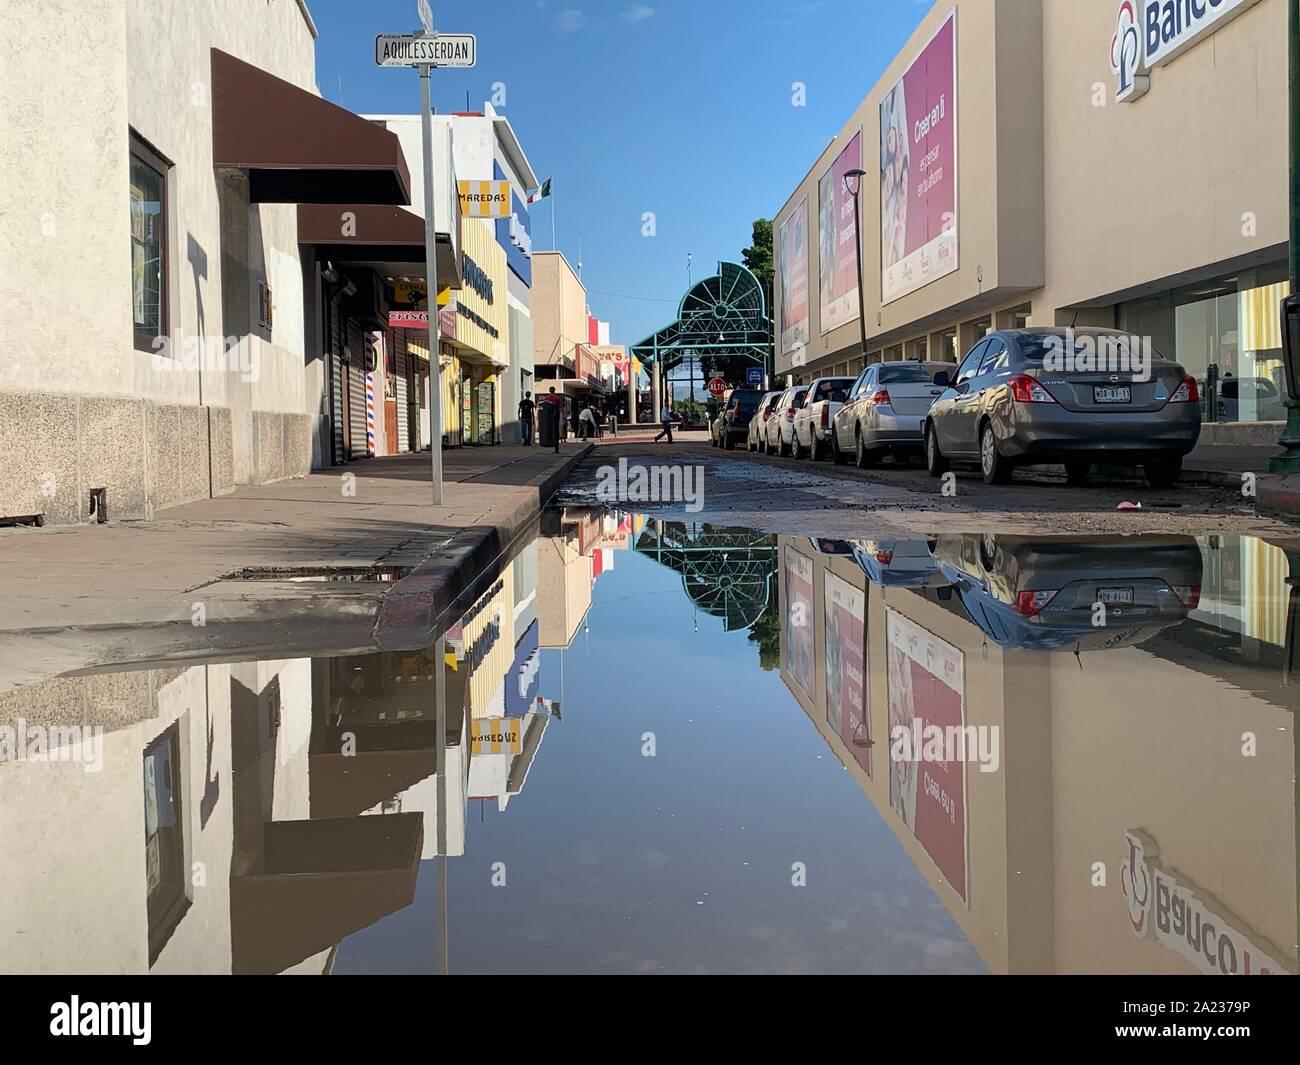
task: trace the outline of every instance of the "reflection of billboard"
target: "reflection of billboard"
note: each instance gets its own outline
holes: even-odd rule
[[[856,247],[857,231],[853,198],[845,187],[844,176],[849,170],[861,167],[861,135],[860,131],[850,141],[819,181],[819,264],[821,332],[825,333],[858,318],[857,255]]]
[[[778,254],[781,291],[780,328],[780,352],[784,354],[807,342],[809,336],[807,216],[808,207],[805,196],[780,226]]]
[[[844,741],[850,753],[869,778],[872,773],[869,724],[864,687],[865,663],[864,615],[865,599],[863,592],[828,571],[825,575],[825,609],[827,718],[829,725]]]
[[[964,721],[964,658],[962,652],[891,609],[887,613],[887,654],[889,713],[891,806],[963,900],[967,900],[965,782],[964,763],[960,758],[947,762],[930,757],[920,760],[924,748],[919,739],[929,726],[962,728]],[[899,727],[911,733],[911,760],[893,757],[893,740]]]
[[[796,685],[806,699],[813,699],[813,674],[814,652],[812,564],[809,559],[786,548],[784,562],[784,592],[785,612],[783,618],[782,646],[783,668],[788,679]]]
[[[957,269],[956,76],[955,10],[880,104],[880,160],[882,304],[888,303]]]

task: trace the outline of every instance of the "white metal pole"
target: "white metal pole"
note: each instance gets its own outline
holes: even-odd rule
[[[432,501],[435,506],[442,505],[443,479],[441,444],[441,401],[440,326],[437,300],[438,294],[436,263],[436,203],[434,193],[430,78],[432,66],[420,65],[419,70],[421,85],[421,107],[424,166],[425,238],[427,300],[429,323],[429,429],[431,460]]]

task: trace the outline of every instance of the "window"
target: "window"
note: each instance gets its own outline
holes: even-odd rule
[[[982,376],[1006,368],[1008,361],[1008,350],[1006,345],[1000,338],[991,340],[982,359],[978,373]]]
[[[131,136],[129,186],[133,324],[135,348],[154,352],[154,339],[169,332],[167,309],[167,172],[170,165],[137,137]]]
[[[143,760],[145,866],[146,878],[149,960],[152,965],[190,905],[186,890],[183,808],[181,786],[179,728],[174,724],[145,750]]]
[[[962,362],[958,370],[955,383],[960,384],[971,379],[975,376],[981,360],[987,349],[988,341],[982,341],[974,347]]]
[[[858,398],[866,389],[874,373],[874,368],[867,368],[860,375],[854,384],[849,396],[850,401]]]
[[[933,383],[934,371],[929,364],[909,363],[905,363],[882,368],[880,372],[880,384],[885,385],[910,384],[928,384]]]

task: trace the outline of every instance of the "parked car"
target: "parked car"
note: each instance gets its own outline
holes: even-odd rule
[[[955,374],[957,364],[945,362],[894,362],[869,365],[853,385],[844,404],[836,414],[833,422],[832,455],[837,464],[846,462],[852,455],[860,469],[875,465],[885,453],[920,456],[923,452],[923,422],[933,402],[940,396]]]
[[[816,462],[829,453],[833,418],[846,399],[855,379],[843,377],[815,378],[809,386],[805,402],[795,415],[792,433],[792,453],[795,458],[802,458],[809,454]]]
[[[733,449],[740,440],[746,439],[750,421],[766,393],[761,390],[736,388],[725,396],[713,428],[714,444],[728,450]]]
[[[765,392],[759,404],[750,420],[747,435],[747,450],[751,452],[766,450],[765,437],[768,422],[772,415],[776,402],[784,394],[780,391]]]
[[[872,583],[885,587],[935,588],[944,587],[949,583],[931,553],[928,542],[924,540],[867,540],[851,540],[854,557]]]
[[[977,463],[987,484],[1008,483],[1015,466],[1063,462],[1070,484],[1085,483],[1092,463],[1141,466],[1150,485],[1167,488],[1180,478],[1183,457],[1196,446],[1202,418],[1196,381],[1178,364],[1153,353],[1149,372],[1141,381],[1131,374],[1052,367],[1048,354],[1064,352],[1067,333],[1062,329],[1020,329],[995,332],[981,339],[962,360],[952,385],[937,398],[923,423],[927,468],[934,477],[947,471],[951,461]],[[1110,336],[1122,343],[1126,335],[1114,330],[1074,329],[1075,346]]]
[[[773,406],[771,416],[768,420],[765,438],[765,450],[767,454],[789,455],[792,445],[792,434],[794,419],[808,392],[808,386],[792,386],[781,393],[780,397]]]
[[[1218,382],[1217,418],[1221,421],[1239,422],[1244,415],[1246,420],[1255,421],[1286,420],[1286,411],[1283,399],[1275,385],[1266,378],[1257,377],[1239,378],[1226,376]]]
[[[986,533],[941,535],[931,543],[931,553],[973,622],[1000,646],[1030,650],[1103,650],[1139,644],[1166,628],[1184,620],[1199,604],[1203,565],[1200,549],[1193,537],[1176,535],[1110,536],[1008,536]]]

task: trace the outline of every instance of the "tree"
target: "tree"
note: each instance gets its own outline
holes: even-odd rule
[[[766,304],[766,312],[770,317],[774,312],[774,273],[773,228],[771,219],[761,218],[752,222],[752,245],[742,251],[742,262],[754,275],[762,287]],[[774,366],[768,365],[769,374],[774,372]],[[775,340],[775,327],[773,326],[773,343]]]

